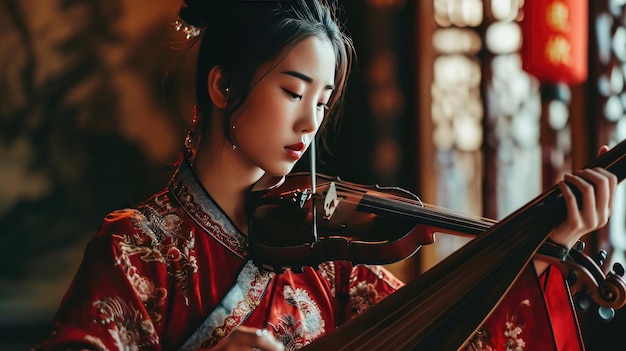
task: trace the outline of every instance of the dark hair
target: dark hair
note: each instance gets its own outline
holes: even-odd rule
[[[207,76],[212,67],[218,65],[229,78],[228,115],[242,104],[251,88],[251,79],[261,65],[270,61],[286,50],[292,48],[305,39],[312,36],[322,36],[330,40],[335,52],[336,61],[335,74],[335,89],[328,104],[329,110],[325,121],[336,120],[341,108],[347,78],[350,68],[354,51],[351,39],[344,33],[343,28],[336,16],[336,7],[323,0],[278,0],[274,1],[260,0],[185,0],[179,11],[180,18],[188,24],[203,28],[198,55],[196,78],[196,94],[200,115],[207,115],[212,107],[207,88]]]

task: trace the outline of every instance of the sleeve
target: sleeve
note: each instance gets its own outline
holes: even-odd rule
[[[72,283],[65,295],[55,316],[51,335],[39,345],[34,350],[74,350],[78,349],[99,350],[125,350],[130,349],[159,350],[159,334],[154,322],[160,319],[160,308],[164,308],[165,288],[156,288],[168,282],[166,268],[155,259],[145,264],[139,261],[131,261],[128,254],[128,249],[142,246],[128,245],[129,242],[146,240],[145,236],[132,225],[134,216],[140,215],[134,210],[113,212],[105,218],[100,229],[87,245],[82,262]]]

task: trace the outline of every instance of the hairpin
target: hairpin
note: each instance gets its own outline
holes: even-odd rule
[[[176,31],[181,31],[185,33],[186,35],[186,39],[189,39],[193,37],[197,37],[201,32],[203,28],[189,24],[182,20],[176,20],[175,23],[175,27]]]

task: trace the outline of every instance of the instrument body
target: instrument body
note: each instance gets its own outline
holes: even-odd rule
[[[250,228],[250,250],[252,258],[256,265],[270,271],[279,272],[289,269],[298,271],[305,266],[315,267],[323,262],[338,260],[350,261],[354,264],[388,264],[398,262],[411,256],[423,246],[433,243],[435,232],[474,238],[498,223],[494,220],[461,214],[422,203],[417,196],[404,189],[395,187],[367,186],[346,182],[340,179],[318,174],[316,179],[318,186],[316,194],[311,193],[310,173],[296,173],[288,176],[282,186],[257,197],[254,214]],[[626,305],[626,283],[620,274],[613,272],[605,275],[600,263],[585,254],[582,247],[571,251],[550,242],[544,242],[535,256],[557,267],[568,280],[572,294],[579,296],[581,303],[586,305],[591,301],[604,308],[618,309]]]
[[[385,264],[395,262],[408,257],[415,253],[425,243],[430,243],[433,239],[419,234],[411,235],[416,223],[407,219],[386,217],[367,211],[361,211],[359,207],[368,192],[376,192],[381,198],[389,194],[378,191],[376,187],[367,188],[359,186],[353,187],[337,178],[317,175],[318,187],[315,195],[311,193],[310,173],[299,173],[288,176],[281,187],[259,197],[254,206],[254,212],[250,222],[249,233],[252,257],[259,266],[276,271],[303,266],[316,266],[323,262],[333,260],[346,260],[354,263]],[[333,188],[338,197],[330,211],[324,211],[324,202]],[[412,196],[400,190],[388,188],[394,196]],[[349,187],[350,191],[343,191],[343,187]]]
[[[253,210],[249,227],[250,247],[252,258],[258,266],[275,271],[306,266],[316,266],[325,261],[343,260],[358,264],[390,264],[410,257],[424,245],[432,244],[436,232],[472,237],[490,228],[496,221],[459,214],[422,203],[417,196],[406,190],[396,187],[365,186],[318,174],[316,178],[317,192],[311,193],[311,175],[307,173],[297,173],[288,176],[281,186],[264,193],[256,194],[252,203]]]
[[[395,350],[455,350],[461,347],[488,316],[548,238],[552,230],[566,218],[565,202],[558,186],[554,186],[488,229],[429,270],[360,315],[304,348],[305,351],[324,350]],[[279,203],[292,202],[291,208],[282,214],[283,219],[296,215],[298,225],[280,228],[272,236],[283,239],[294,232],[300,237],[278,245],[277,255],[294,249],[304,258],[296,264],[314,265],[322,260],[337,259],[359,260],[354,251],[345,248],[357,245],[372,248],[376,246],[391,247],[390,243],[401,242],[408,237],[414,239],[414,245],[396,257],[400,259],[407,253],[412,254],[423,244],[433,242],[432,235],[415,234],[417,223],[401,225],[404,232],[378,242],[379,237],[373,236],[374,241],[356,240],[354,233],[343,237],[329,234],[345,227],[340,221],[329,226],[330,230],[320,230],[319,215],[332,217],[338,209],[339,196],[332,194],[338,191],[329,185],[326,195],[318,196],[314,186],[307,192],[306,187],[291,189],[257,203],[250,229],[251,253],[256,263],[268,258],[258,256],[258,249],[270,246],[267,240],[272,237],[270,224],[264,228],[264,216],[272,217],[284,207]],[[623,141],[601,156],[587,168],[601,167],[615,174],[620,182],[626,175],[626,141]],[[399,218],[397,208],[386,206],[369,206],[371,192],[366,191],[360,197],[343,200],[354,205],[353,212],[370,207],[369,215],[381,215],[378,210],[385,209],[384,217]],[[607,300],[622,307],[625,286],[619,275],[610,274],[611,279],[603,281],[609,285],[600,290]],[[293,262],[285,264],[286,260],[296,260],[290,255],[284,255],[266,266],[270,268],[294,266]],[[324,252],[314,252],[324,242],[339,244]],[[587,280],[600,284],[593,274],[586,274],[594,279]],[[382,261],[369,263],[382,263],[388,257],[374,256]],[[572,259],[572,255],[563,255],[562,259]],[[310,199],[312,204],[307,209],[306,202]],[[381,229],[387,225],[375,224]],[[382,200],[389,200],[389,196],[383,196]],[[339,216],[347,220],[351,216]],[[361,185],[356,190],[364,190]]]

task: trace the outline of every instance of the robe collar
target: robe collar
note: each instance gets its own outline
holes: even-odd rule
[[[203,187],[194,172],[189,162],[185,159],[180,164],[178,168],[172,177],[169,184],[169,189],[174,198],[177,200],[184,210],[206,233],[214,238],[232,252],[241,258],[246,259],[248,255],[248,239],[233,223],[229,218]]]

